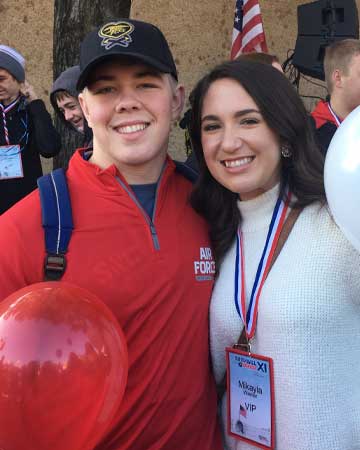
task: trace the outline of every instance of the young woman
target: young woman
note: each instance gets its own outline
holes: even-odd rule
[[[251,355],[256,354],[272,359],[274,387],[272,401],[274,426],[272,433],[276,450],[354,450],[360,447],[360,255],[349,243],[334,222],[327,207],[323,182],[323,159],[314,142],[304,106],[288,80],[278,71],[269,66],[247,61],[234,61],[218,66],[202,79],[193,91],[193,112],[191,136],[200,168],[200,177],[192,197],[193,207],[208,220],[218,271],[218,276],[211,303],[210,316],[212,361],[216,380],[220,384],[226,372],[226,348],[236,344],[246,321],[246,335],[251,343]],[[222,414],[226,448],[239,450],[252,449],[255,445],[271,448],[271,441],[262,433],[252,434],[254,408],[260,402],[267,411],[268,404],[249,385],[238,379],[242,394],[248,395],[248,399],[237,404],[238,418],[232,410],[235,400],[231,400],[230,435],[227,428],[227,396],[222,397]],[[264,276],[283,223],[292,210],[299,210],[299,215],[270,271]],[[259,420],[265,423],[267,419],[260,415]]]

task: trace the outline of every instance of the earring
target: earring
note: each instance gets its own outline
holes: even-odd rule
[[[281,155],[285,158],[290,158],[292,155],[291,145],[288,143],[283,143],[280,148],[281,152]]]

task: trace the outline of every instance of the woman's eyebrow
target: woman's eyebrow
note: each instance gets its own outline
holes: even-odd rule
[[[235,113],[235,117],[240,117],[247,114],[251,113],[255,113],[260,114],[259,110],[251,108],[249,108],[247,109],[241,110]]]
[[[234,115],[234,117],[241,117],[247,114],[251,113],[255,113],[259,114],[261,113],[257,110],[252,108],[250,108],[246,109],[237,111]],[[201,120],[201,122],[203,122],[207,120],[211,121],[215,120],[219,120],[219,117],[215,115],[205,115]]]
[[[204,116],[201,120],[201,123],[208,120],[208,121],[212,121],[219,120],[218,116],[214,115],[208,115]]]

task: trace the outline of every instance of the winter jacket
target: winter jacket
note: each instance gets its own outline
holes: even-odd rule
[[[325,155],[332,139],[332,138],[336,131],[338,126],[335,118],[331,112],[329,108],[328,102],[320,101],[316,106],[314,110],[311,114],[315,121],[316,129],[315,133],[316,139],[321,150],[324,155]]]
[[[46,109],[43,101],[39,99],[27,103],[24,97],[20,97],[19,101],[6,114],[6,123],[10,144],[19,144],[23,174],[23,178],[0,179],[0,215],[36,188],[36,181],[38,177],[42,175],[42,171],[40,155],[47,158],[57,155],[60,150],[61,145],[60,138],[54,127],[50,116]],[[7,145],[5,134],[4,122],[0,119],[0,145],[3,146]]]

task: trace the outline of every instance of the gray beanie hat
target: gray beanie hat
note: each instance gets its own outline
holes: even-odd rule
[[[20,83],[25,81],[25,60],[23,56],[14,49],[5,45],[0,45],[0,67],[8,71]]]

